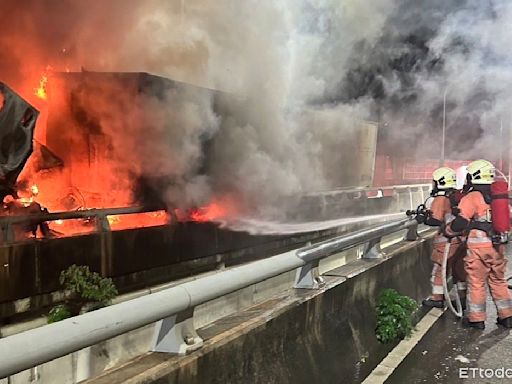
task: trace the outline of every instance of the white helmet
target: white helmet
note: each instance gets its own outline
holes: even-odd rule
[[[496,170],[493,164],[486,160],[480,159],[472,162],[467,166],[468,178],[470,178],[471,183],[475,185],[479,185],[492,184],[495,178]]]
[[[433,172],[433,180],[439,190],[454,189],[457,187],[456,178],[456,172],[452,168],[446,167],[442,167],[437,169]]]

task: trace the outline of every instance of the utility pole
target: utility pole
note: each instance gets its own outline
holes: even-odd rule
[[[510,148],[510,146],[512,138],[512,131],[510,125],[510,115],[507,115],[507,120],[508,122],[506,131],[507,137],[506,136],[507,141],[507,145],[505,147],[507,151],[506,153],[508,177],[508,190],[510,191],[511,187],[512,167],[512,158],[511,156],[512,152]]]
[[[440,162],[440,166],[444,166],[445,162],[445,146],[446,126],[446,99],[448,87],[447,85],[444,90],[443,103],[443,116],[442,135],[441,156]]]
[[[181,24],[182,28],[184,28],[185,12],[185,0],[181,0],[181,10],[180,14],[181,18]]]

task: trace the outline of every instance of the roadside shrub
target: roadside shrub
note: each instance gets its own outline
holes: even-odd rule
[[[78,315],[86,305],[96,308],[108,305],[118,292],[111,278],[104,278],[95,272],[91,272],[88,266],[81,266],[73,265],[61,272],[59,281],[62,286],[68,293],[66,303],[53,307],[48,314],[48,323],[59,321],[65,318]]]
[[[65,305],[57,305],[51,309],[48,315],[48,323],[52,323],[60,321],[67,318],[71,317],[71,313]]]
[[[107,306],[118,293],[112,279],[108,278],[103,278],[96,272],[91,272],[88,266],[79,266],[73,265],[61,273],[59,281],[64,288],[80,298],[87,302],[96,302]]]
[[[388,343],[401,340],[410,335],[414,327],[414,320],[418,307],[416,301],[409,297],[399,294],[395,289],[385,289],[380,294],[378,299],[376,308],[377,318],[377,326],[375,331],[377,339],[382,343]]]

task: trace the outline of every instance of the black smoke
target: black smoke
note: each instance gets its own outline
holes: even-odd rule
[[[443,89],[446,82],[446,57],[457,55],[468,60],[475,49],[474,42],[461,31],[452,35],[441,53],[434,51],[431,46],[432,41],[437,37],[441,26],[457,13],[464,10],[481,14],[482,18],[494,18],[496,12],[493,2],[477,2],[470,0],[456,0],[420,2],[412,0],[398,1],[395,12],[387,20],[379,40],[370,42],[363,39],[354,45],[348,69],[342,79],[332,87],[327,89],[324,99],[319,103],[336,104],[356,104],[365,99],[373,100],[370,118],[381,122],[380,140],[388,153],[402,153],[406,155],[420,154],[433,156],[432,148],[418,147],[416,142],[438,142],[441,135],[443,116]],[[446,113],[449,117],[448,125],[447,151],[469,151],[472,144],[484,134],[481,118],[474,111],[484,111],[493,100],[493,95],[487,92],[483,84],[469,92],[461,106],[447,96]],[[440,90],[438,101],[428,105],[422,102],[422,95],[425,91],[423,80],[438,81]],[[465,139],[462,143],[460,137]]]

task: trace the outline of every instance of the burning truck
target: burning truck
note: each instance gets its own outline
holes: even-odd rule
[[[161,137],[163,126],[161,119],[168,117],[159,115],[170,95],[182,105],[209,102],[214,91],[173,81],[144,73],[101,73],[83,72],[53,74],[50,83],[47,76],[43,77],[40,87],[35,92],[38,98],[44,99],[43,107],[46,119],[38,123],[34,142],[35,152],[31,155],[35,124],[38,112],[30,106],[33,115],[30,125],[25,128],[23,145],[15,155],[19,157],[14,168],[12,159],[7,162],[13,170],[6,170],[6,193],[11,189],[16,189],[15,203],[30,205],[40,204],[53,212],[83,211],[90,209],[119,208],[138,206],[151,212],[141,212],[122,216],[108,215],[109,225],[114,229],[121,229],[165,225],[172,219],[184,221],[209,221],[224,213],[218,204],[185,210],[171,208],[162,196],[161,190],[177,183],[178,173],[168,169],[166,163],[170,163],[167,143],[159,143],[155,135]],[[49,223],[55,235],[63,234],[68,235],[92,232],[96,227],[87,219],[72,220],[56,220]],[[2,143],[9,142],[7,126],[12,130],[15,125],[4,120]],[[15,119],[20,117],[9,112],[10,119]],[[197,164],[194,172],[200,171],[202,164]],[[6,99],[15,94],[10,90]],[[154,160],[160,156],[160,163]],[[201,144],[207,141],[200,138]],[[22,99],[16,96],[20,104]]]
[[[169,208],[154,189],[159,183],[173,183],[172,178],[164,180],[165,172],[155,172],[149,177],[142,177],[143,164],[137,158],[144,153],[129,145],[145,145],[130,137],[128,130],[129,120],[137,119],[137,124],[147,119],[148,124],[139,129],[156,129],[150,123],[158,106],[142,114],[136,103],[147,105],[171,92],[184,99],[186,94],[209,94],[211,90],[205,90],[142,73],[118,74],[82,72],[55,74],[50,81],[44,75],[39,88],[34,90],[40,112],[6,85],[0,82],[0,194],[3,204],[0,225],[2,240],[0,244],[0,306],[0,318],[12,315],[12,306],[2,304],[16,299],[49,293],[58,289],[58,274],[72,264],[87,265],[92,269],[110,277],[128,276],[128,280],[121,284],[121,290],[163,281],[212,268],[207,262],[200,265],[192,261],[245,244],[254,244],[247,236],[219,233],[219,229],[209,222],[212,216],[224,213],[216,206],[181,210]],[[129,139],[121,153],[114,133],[105,131],[104,119]],[[148,146],[143,149],[157,152],[162,148]],[[153,269],[151,277],[140,272]],[[171,271],[166,270],[171,265],[180,265]],[[39,114],[47,118],[37,121]]]

